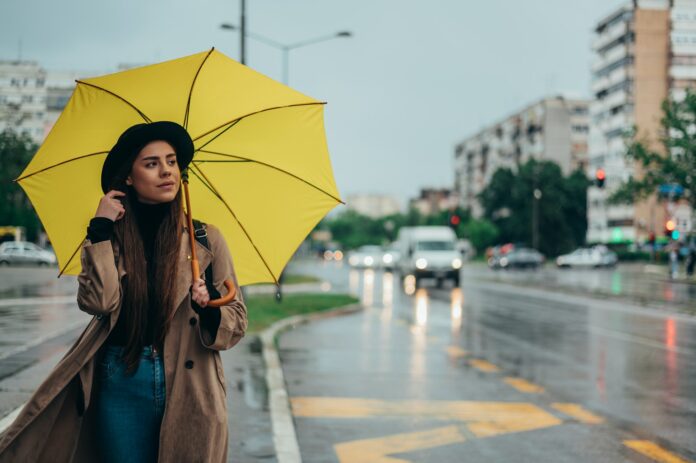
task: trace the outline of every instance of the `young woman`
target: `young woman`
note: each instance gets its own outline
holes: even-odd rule
[[[184,128],[170,121],[136,125],[125,131],[106,158],[100,182],[105,193],[89,226],[81,257],[82,271],[78,278],[78,307],[95,317],[84,333],[36,393],[10,428],[0,437],[0,461],[54,461],[159,462],[180,461],[225,462],[227,450],[227,420],[224,377],[218,351],[234,346],[244,334],[247,325],[246,308],[239,291],[232,302],[219,308],[205,307],[211,297],[201,276],[191,285],[190,246],[181,197],[180,176],[193,156],[193,143]],[[195,241],[202,274],[212,264],[215,289],[225,295],[224,279],[231,279],[237,284],[227,243],[214,225],[207,225],[209,250]]]

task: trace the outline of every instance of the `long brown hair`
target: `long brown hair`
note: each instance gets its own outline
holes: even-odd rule
[[[124,278],[122,305],[120,316],[128,329],[127,340],[124,352],[124,360],[127,366],[127,373],[131,374],[136,371],[147,334],[145,330],[150,304],[148,292],[147,264],[144,258],[145,254],[144,246],[133,210],[133,204],[137,199],[137,194],[132,186],[126,185],[125,180],[131,170],[132,162],[126,162],[117,174],[110,189],[117,189],[127,193],[121,198],[126,214],[115,223],[113,240],[117,242],[127,275]],[[154,333],[153,343],[161,351],[176,307],[172,282],[176,281],[178,257],[183,231],[183,215],[182,194],[181,187],[175,198],[169,204],[169,210],[165,215],[156,233],[153,245],[152,268],[155,278],[154,294],[156,298],[155,305],[158,309],[152,326]]]

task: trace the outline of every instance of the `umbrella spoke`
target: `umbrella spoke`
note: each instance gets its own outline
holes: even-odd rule
[[[220,125],[192,139],[195,142],[208,135],[229,125],[231,125],[224,129],[221,133],[211,140],[207,142],[201,147],[198,149],[201,149],[227,130],[240,121],[251,116],[262,113],[275,110],[293,107],[316,105],[325,105],[327,102],[312,102],[310,103],[299,103],[286,105],[267,108],[244,115]]]
[[[124,102],[138,113],[147,123],[151,123],[153,121],[133,104],[122,97],[102,87],[93,84],[78,80],[76,80],[76,83],[91,87],[105,92]]]
[[[77,247],[62,269],[60,271],[57,278],[60,278],[64,272],[70,264],[77,253],[81,248],[84,242],[84,239],[81,239]]]
[[[16,182],[18,182],[34,175],[60,166],[68,163],[89,157],[97,155],[106,154],[109,152],[107,151],[99,151],[101,152],[92,153],[75,157],[47,167],[23,176],[14,180]]]
[[[271,270],[270,267],[253,240],[237,216],[232,210],[228,203],[225,200],[217,191],[205,174],[200,169],[198,166],[194,166],[192,161],[191,170],[197,170],[200,175],[205,179],[207,184],[212,190],[215,196],[219,199],[235,220],[250,243],[273,279],[276,285],[279,285],[278,279]]]
[[[346,204],[342,200],[329,193],[323,189],[300,177],[285,170],[267,163],[249,158],[246,158],[241,156],[224,153],[213,151],[198,149],[199,152],[234,158],[238,161],[242,161],[255,163],[278,171],[294,178],[312,187],[335,200],[339,203]],[[218,162],[216,161],[196,161],[193,163],[200,162]]]
[[[192,94],[196,81],[201,70],[203,66],[206,62],[208,58],[214,50],[214,46],[206,55],[202,61],[192,81],[188,96],[187,103],[184,116],[183,127],[187,129],[188,127],[188,123],[190,107]]]

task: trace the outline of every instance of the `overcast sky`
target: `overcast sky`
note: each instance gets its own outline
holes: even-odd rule
[[[326,109],[327,133],[338,187],[343,197],[356,193],[383,193],[395,195],[403,203],[425,186],[452,187],[454,145],[466,136],[545,95],[563,93],[572,96],[589,96],[592,28],[598,19],[625,2],[620,0],[429,0],[247,0],[248,30],[288,44],[349,29],[355,37],[334,40],[291,51],[290,84],[306,94],[329,103]],[[35,60],[49,70],[73,70],[102,73],[114,71],[119,63],[151,63],[203,51],[213,46],[237,60],[239,56],[238,33],[219,29],[220,22],[238,23],[240,0],[123,0],[107,2],[91,0],[0,0],[0,59],[16,59],[21,49],[22,58]],[[282,72],[280,52],[250,39],[246,64],[280,81]]]

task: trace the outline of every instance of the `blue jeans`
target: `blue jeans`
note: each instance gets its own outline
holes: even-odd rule
[[[126,366],[122,359],[123,347],[106,344],[102,347],[96,371],[96,377],[98,388],[96,395],[96,432],[102,460],[107,463],[151,463],[157,461],[159,440],[159,433],[166,400],[163,355],[153,350],[151,346],[144,347],[137,370],[131,377],[125,374]]]

